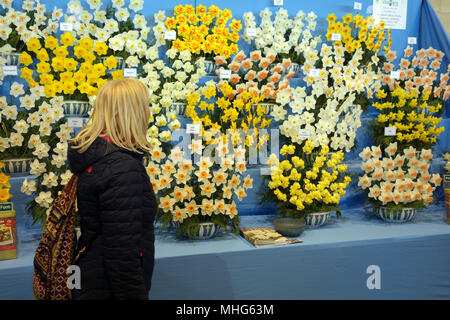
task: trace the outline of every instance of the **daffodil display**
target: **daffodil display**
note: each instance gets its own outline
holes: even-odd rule
[[[291,63],[291,59],[284,59],[280,62],[277,62],[277,52],[266,50],[267,54],[262,53],[261,50],[255,50],[246,55],[242,50],[236,55],[231,62],[227,62],[225,58],[221,56],[215,57],[215,63],[219,66],[216,71],[218,75],[224,70],[231,70],[231,74],[229,80],[222,79],[218,82],[220,87],[222,83],[228,83],[234,90],[232,96],[241,96],[243,91],[248,91],[254,96],[264,96],[264,102],[276,103],[277,105],[284,106],[290,102],[291,94],[293,90],[290,86],[290,81],[295,72],[289,70]]]
[[[0,203],[4,203],[8,201],[13,196],[10,194],[10,190],[11,186],[9,182],[9,176],[7,176],[3,171],[4,165],[5,164],[0,161]]]
[[[203,147],[201,140],[192,140],[190,147],[190,154],[186,154],[177,147],[172,149],[168,157],[160,147],[152,151],[152,160],[147,167],[147,171],[152,182],[154,190],[158,197],[159,209],[157,221],[161,223],[162,230],[169,228],[172,223],[176,224],[178,234],[193,238],[198,230],[200,222],[213,222],[224,229],[235,233],[239,232],[239,217],[235,200],[242,201],[247,195],[246,190],[253,187],[253,180],[249,175],[243,176],[246,169],[245,162],[241,161],[239,157],[224,157],[219,164],[209,157],[200,157],[199,161],[192,161],[192,155],[201,155]]]
[[[247,147],[267,142],[267,135],[260,134],[260,130],[267,128],[270,124],[270,120],[264,107],[257,105],[264,100],[264,96],[255,96],[251,93],[244,90],[236,96],[232,87],[226,82],[220,84],[217,89],[215,82],[208,82],[204,87],[200,88],[198,93],[193,93],[189,96],[186,116],[191,119],[193,123],[197,123],[201,124],[202,130],[201,134],[208,144],[216,141],[225,145],[232,139],[234,146],[245,144]],[[242,130],[245,136],[243,138],[238,130]]]
[[[52,36],[45,39],[45,46],[41,48],[41,44],[38,39],[32,38],[27,44],[28,51],[24,51],[20,57],[21,63],[25,66],[21,70],[21,77],[25,79],[31,88],[40,85],[44,86],[45,97],[50,98],[60,95],[64,95],[65,99],[89,101],[89,96],[95,96],[100,88],[106,83],[108,76],[105,71],[115,68],[117,64],[116,57],[110,56],[104,63],[98,62],[98,57],[106,54],[108,47],[104,42],[98,42],[94,44],[91,38],[83,38],[75,45],[75,39],[70,32],[66,32],[58,39]],[[112,79],[123,78],[123,70],[112,72]],[[28,68],[32,63],[32,56],[35,56],[38,61],[35,70]]]
[[[254,29],[256,36],[249,36],[246,32],[242,38],[249,43],[254,44],[257,50],[261,50],[267,55],[274,52],[277,54],[276,61],[281,62],[285,59],[289,59],[294,63],[303,64],[305,60],[303,53],[303,49],[307,47],[315,47],[321,40],[321,36],[313,36],[317,23],[317,16],[314,12],[304,13],[302,10],[298,11],[294,18],[289,18],[288,11],[281,7],[274,15],[274,19],[272,20],[273,14],[269,8],[266,8],[259,13],[261,20],[259,27],[255,20],[255,15],[251,12],[244,13],[243,18],[245,30]]]
[[[430,174],[429,171],[433,155],[430,149],[424,149],[419,151],[412,147],[399,151],[396,143],[392,143],[383,149],[378,146],[366,147],[359,155],[363,160],[361,168],[365,174],[359,178],[358,185],[366,192],[369,200],[373,205],[375,209],[379,207],[386,207],[393,211],[407,207],[418,209],[423,208],[434,202],[433,192],[441,183],[442,179],[439,174]]]
[[[360,48],[366,52],[372,51],[378,53],[381,51],[388,52],[392,46],[391,31],[389,30],[385,30],[385,24],[381,20],[377,25],[373,16],[364,17],[358,14],[353,15],[349,13],[342,17],[342,21],[338,19],[334,13],[327,16],[328,26],[326,36],[327,40],[338,39],[335,44],[344,48],[346,52],[351,53]],[[370,59],[370,55],[369,53],[363,58]]]
[[[239,38],[239,32],[243,26],[239,20],[233,19],[232,12],[226,8],[222,10],[214,5],[207,7],[198,4],[195,8],[191,5],[179,5],[174,8],[174,16],[167,17],[164,23],[167,31],[176,31],[176,40],[171,41],[170,47],[180,51],[187,50],[197,57],[201,56],[208,58],[212,58],[218,54],[227,58],[239,52],[237,44]]]
[[[417,50],[415,56],[411,47],[407,47],[397,67],[393,63],[397,57],[396,52],[390,50],[387,54],[388,61],[384,64],[382,80],[384,86],[376,94],[377,101],[372,105],[380,111],[378,117],[372,124],[372,134],[376,144],[385,147],[392,142],[398,142],[399,151],[411,146],[417,149],[428,149],[435,145],[439,136],[446,128],[439,126],[445,102],[450,97],[449,70],[444,73],[438,74],[441,64],[443,53],[432,48]],[[384,132],[386,127],[395,127],[395,134],[387,137]]]
[[[271,172],[269,186],[269,199],[277,203],[278,212],[284,216],[289,217],[303,217],[309,213],[313,213],[327,211],[336,211],[339,216],[340,212],[338,205],[342,196],[346,193],[345,189],[352,179],[345,174],[348,166],[342,163],[344,155],[342,151],[330,153],[328,146],[323,146],[318,154],[311,154],[314,147],[311,141],[307,141],[305,145],[301,150],[293,144],[287,144],[282,147],[280,151],[282,158],[278,159],[276,155],[272,154],[269,161]],[[310,161],[305,161],[303,157],[298,155],[301,154],[311,155]]]

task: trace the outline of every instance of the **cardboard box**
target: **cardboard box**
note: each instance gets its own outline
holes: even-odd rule
[[[8,202],[6,203],[0,203],[0,261],[2,260],[17,259],[17,238],[16,219],[16,215],[13,207],[13,203]]]

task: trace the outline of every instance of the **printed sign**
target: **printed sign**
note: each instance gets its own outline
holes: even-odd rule
[[[385,24],[385,29],[400,29],[405,30],[406,28],[407,12],[408,0],[373,0],[373,16],[375,20],[375,24],[377,24],[382,20]]]

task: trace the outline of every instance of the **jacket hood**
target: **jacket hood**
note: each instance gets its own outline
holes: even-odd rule
[[[84,153],[79,153],[79,149],[74,149],[72,141],[69,145],[68,152],[68,156],[69,168],[73,174],[79,174],[87,169],[96,162],[100,160],[105,157],[105,156],[114,152],[122,152],[127,153],[140,160],[143,158],[143,154],[136,153],[123,148],[117,146],[107,141],[100,137],[98,137],[89,147]]]

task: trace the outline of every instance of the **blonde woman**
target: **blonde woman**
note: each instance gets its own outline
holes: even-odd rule
[[[107,82],[100,90],[97,96],[90,124],[83,128],[70,144],[68,158],[71,171],[79,176],[77,194],[78,208],[81,221],[81,236],[78,242],[76,253],[80,255],[74,263],[79,266],[81,275],[81,289],[72,289],[72,295],[74,300],[95,299],[148,299],[154,263],[154,220],[157,208],[155,197],[150,181],[142,162],[143,152],[151,150],[146,138],[147,127],[150,114],[150,98],[146,86],[134,79],[122,79]]]

